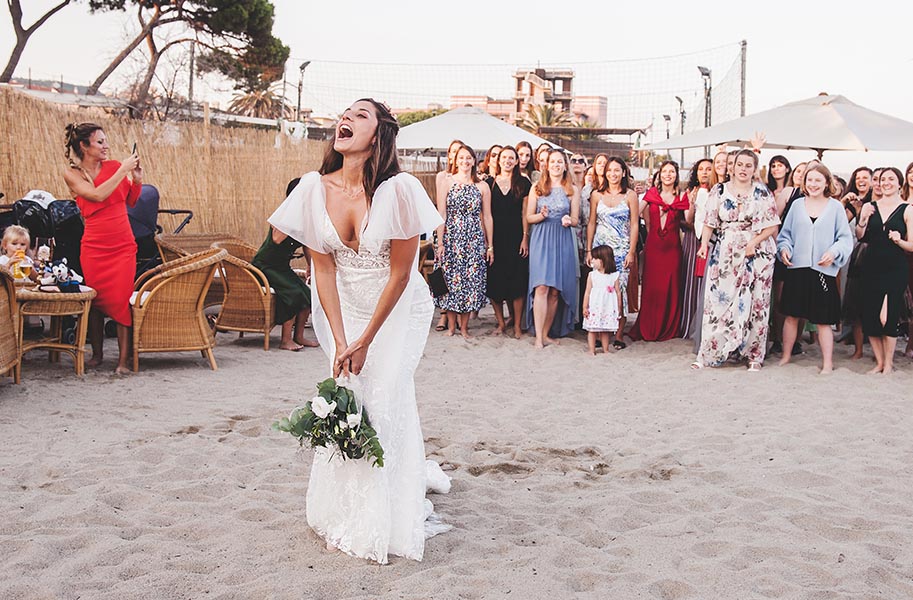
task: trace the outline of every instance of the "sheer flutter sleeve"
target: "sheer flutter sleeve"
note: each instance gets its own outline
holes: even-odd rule
[[[325,196],[320,174],[316,172],[311,172],[302,176],[298,184],[286,199],[268,219],[269,224],[279,231],[317,252],[328,254],[331,250],[327,242],[325,223],[326,219]]]
[[[437,209],[418,179],[407,173],[401,173],[380,184],[373,197],[367,228],[361,242],[376,249],[386,240],[397,239],[409,239],[419,235],[429,233],[438,227],[443,222]]]

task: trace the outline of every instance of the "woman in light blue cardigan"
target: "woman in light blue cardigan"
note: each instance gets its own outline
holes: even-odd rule
[[[786,316],[783,331],[783,356],[779,364],[784,365],[790,362],[791,350],[796,339],[799,320],[806,319],[817,326],[823,361],[821,373],[830,373],[833,368],[833,332],[830,326],[838,323],[841,317],[840,298],[836,278],[837,272],[848,260],[853,248],[853,240],[844,209],[840,202],[831,198],[835,190],[832,173],[819,163],[809,167],[804,176],[805,197],[796,199],[777,237],[778,258],[788,267],[784,282],[780,308]]]

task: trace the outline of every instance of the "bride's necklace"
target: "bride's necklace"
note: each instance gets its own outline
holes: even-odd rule
[[[365,191],[363,186],[360,186],[351,190],[347,189],[342,185],[341,190],[343,194],[352,199],[355,199]]]

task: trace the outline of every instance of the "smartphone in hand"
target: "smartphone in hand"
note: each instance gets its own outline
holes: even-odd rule
[[[134,142],[132,152],[132,154],[136,154],[137,152],[137,144],[138,143]]]

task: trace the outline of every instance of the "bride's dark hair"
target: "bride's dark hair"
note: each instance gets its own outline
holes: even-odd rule
[[[399,129],[399,125],[395,117],[386,105],[371,98],[362,98],[357,101],[365,101],[371,103],[374,108],[377,121],[377,128],[375,136],[375,143],[370,157],[365,161],[363,175],[363,184],[368,203],[372,201],[373,195],[381,183],[401,172],[396,150],[395,142]],[[319,171],[323,175],[334,172],[342,168],[344,156],[334,149],[335,135],[326,153]]]

